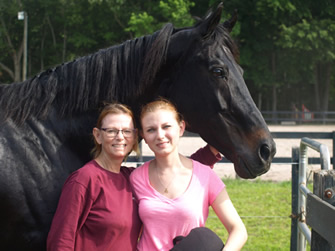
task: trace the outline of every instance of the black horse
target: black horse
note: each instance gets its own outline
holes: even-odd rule
[[[261,114],[254,104],[242,77],[242,70],[236,62],[238,51],[228,34],[236,22],[236,17],[219,25],[223,5],[219,5],[217,9],[193,27],[174,29],[170,23],[152,35],[141,37],[78,59],[42,73],[24,82],[0,86],[0,114],[1,118],[0,139],[0,242],[3,250],[44,250],[46,238],[64,181],[70,173],[79,168],[91,158],[89,153],[92,146],[91,134],[99,109],[104,101],[110,102],[117,101],[129,105],[137,115],[142,104],[161,96],[171,100],[183,114],[189,131],[197,133],[234,163],[236,171],[241,178],[253,178],[268,171],[275,152],[275,144]]]

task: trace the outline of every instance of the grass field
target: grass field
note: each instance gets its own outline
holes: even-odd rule
[[[242,250],[290,250],[291,199],[291,182],[276,182],[240,180],[231,179],[227,180],[223,180],[227,187],[228,192],[234,205],[246,226],[248,233],[248,241]],[[213,211],[211,211],[207,221],[206,226],[216,232],[224,242],[227,238],[228,234],[221,223],[218,219]]]

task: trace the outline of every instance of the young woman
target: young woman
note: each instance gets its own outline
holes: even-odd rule
[[[146,163],[137,169],[131,174],[130,179],[139,208],[139,215],[143,224],[143,231],[138,246],[138,250],[170,250],[173,246],[173,239],[177,236],[186,236],[194,228],[204,226],[208,215],[209,206],[211,206],[229,233],[225,246],[225,250],[240,250],[247,240],[247,232],[245,227],[230,199],[223,183],[210,168],[179,154],[178,149],[178,142],[185,129],[185,123],[173,105],[164,99],[150,103],[143,107],[141,114],[141,132],[143,138],[155,155],[155,159]]]
[[[64,184],[56,212],[53,219],[47,242],[47,250],[120,250],[125,251],[136,250],[137,241],[141,227],[141,222],[138,215],[138,208],[133,198],[133,194],[129,181],[129,175],[135,169],[122,166],[124,160],[132,150],[138,151],[138,141],[132,112],[126,106],[119,104],[109,104],[104,107],[99,116],[96,126],[93,130],[95,145],[93,151],[94,159],[70,175]],[[212,165],[219,159],[210,150],[209,145],[194,154],[194,158]]]

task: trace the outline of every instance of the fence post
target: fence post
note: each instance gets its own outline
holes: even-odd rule
[[[332,137],[333,147],[332,145],[333,149],[333,153],[332,160],[333,169],[335,169],[334,166],[335,168],[335,131],[332,132]]]
[[[292,198],[291,201],[291,235],[290,250],[293,251],[297,251],[298,249],[298,220],[299,216],[298,215],[298,196],[299,184],[298,180],[299,172],[299,149],[298,147],[294,147],[293,149],[292,147],[292,168],[291,172],[292,172],[291,180],[292,184],[291,193]]]
[[[316,196],[334,206],[335,206],[335,170],[321,170],[319,171],[315,171],[313,177],[313,192]],[[335,246],[331,244],[315,231],[312,228],[311,243],[311,250],[319,250],[326,251],[335,250]],[[334,226],[329,227],[332,229]]]
[[[138,145],[139,149],[139,153],[140,155],[137,161],[136,167],[140,167],[138,166],[142,165],[143,161],[143,156],[142,151],[143,147],[142,144],[143,140],[141,140]]]

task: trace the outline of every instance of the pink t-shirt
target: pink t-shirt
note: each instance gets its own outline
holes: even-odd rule
[[[224,189],[225,185],[217,175],[207,166],[192,160],[193,164],[193,173],[190,184],[186,191],[180,197],[173,199],[169,199],[158,192],[150,185],[148,173],[149,162],[144,163],[142,166],[133,171],[130,177],[130,181],[132,185],[134,193],[139,205],[139,214],[143,224],[143,231],[137,249],[146,251],[163,250],[170,250],[173,246],[173,240],[176,236],[181,235],[186,236],[193,228],[197,227],[204,226],[208,215],[209,207],[213,202],[219,193]]]

